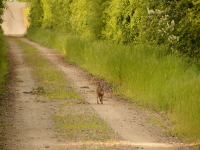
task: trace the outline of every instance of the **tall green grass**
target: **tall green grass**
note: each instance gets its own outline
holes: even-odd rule
[[[165,55],[166,47],[164,46],[151,45],[147,44],[129,45],[121,45],[103,42],[90,39],[83,39],[74,35],[57,33],[46,30],[36,30],[38,31],[29,30],[27,35],[30,39],[52,48],[57,49],[66,56],[67,61],[74,62],[91,73],[104,78],[114,85],[114,92],[121,94],[135,102],[136,101],[140,104],[155,109],[156,111],[163,112],[172,119],[175,124],[171,129],[171,133],[191,142],[200,141],[200,88],[200,77],[199,70],[193,65],[186,63],[184,60],[173,55]]]
[[[8,94],[7,85],[7,79],[6,75],[7,75],[9,70],[8,69],[8,61],[6,55],[7,55],[7,51],[6,42],[1,30],[0,28],[0,134],[0,149],[4,149],[5,147],[4,141],[5,139],[5,132],[4,132],[7,127],[8,124],[5,118],[6,118],[7,109],[8,107],[8,103],[7,99],[5,99],[6,94]]]
[[[6,81],[6,77],[5,76],[8,72],[8,63],[6,55],[7,55],[7,51],[6,42],[4,37],[3,34],[0,34],[0,95],[6,94],[3,92],[5,92],[5,88],[4,86]]]

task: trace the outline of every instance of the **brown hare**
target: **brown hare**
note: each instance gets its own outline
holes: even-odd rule
[[[103,85],[100,84],[100,82],[98,82],[98,86],[97,86],[97,104],[99,104],[99,100],[100,100],[101,104],[103,104],[104,89],[103,89]],[[98,100],[98,99],[100,99]]]

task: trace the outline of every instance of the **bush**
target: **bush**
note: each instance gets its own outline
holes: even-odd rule
[[[70,23],[73,30],[74,31],[78,32],[79,34],[84,36],[87,37],[89,36],[90,37],[100,38],[102,35],[102,29],[104,28],[105,24],[103,21],[103,12],[106,6],[108,0],[97,0],[93,1],[83,0],[82,1],[78,0],[73,0],[70,6],[71,15],[70,18]]]
[[[43,14],[44,16],[43,6],[41,0],[33,0],[32,2],[31,0],[31,5],[30,9],[29,18],[30,27],[40,27],[42,26]]]
[[[115,41],[119,43],[130,43],[134,42],[137,38],[139,34],[139,30],[138,27],[140,23],[141,17],[142,17],[140,13],[142,13],[143,7],[142,2],[140,2],[137,0],[120,0],[122,1],[116,0],[112,0],[110,3],[109,7],[106,10],[106,27],[103,33],[107,39]]]

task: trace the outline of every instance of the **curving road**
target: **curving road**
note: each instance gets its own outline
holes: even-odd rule
[[[5,35],[8,36],[23,36],[26,32],[26,27],[24,23],[24,20],[22,12],[22,8],[26,7],[26,3],[16,2],[6,2],[6,8],[3,15],[3,20],[2,27]]]

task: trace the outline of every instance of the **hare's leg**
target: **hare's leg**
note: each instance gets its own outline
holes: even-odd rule
[[[98,94],[97,97],[97,104],[99,104],[98,98]]]
[[[101,104],[103,104],[103,95],[100,99]]]

